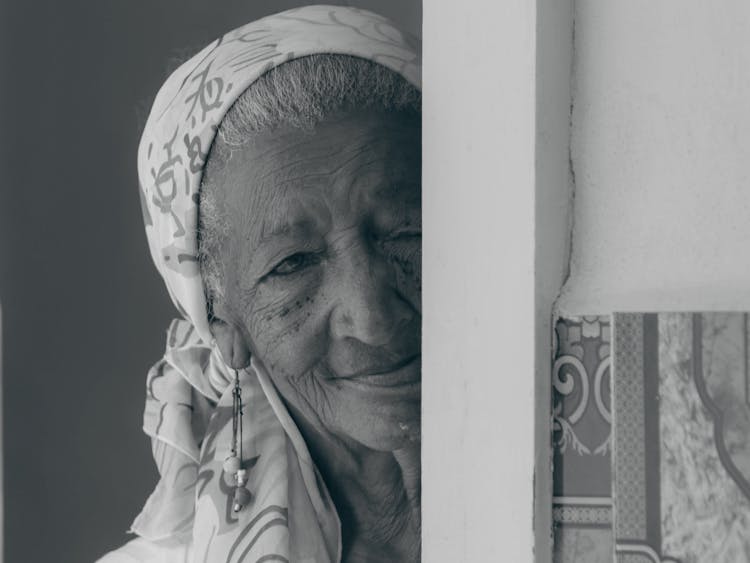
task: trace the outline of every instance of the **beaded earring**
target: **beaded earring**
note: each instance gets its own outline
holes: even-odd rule
[[[232,441],[231,454],[224,461],[223,466],[223,470],[226,474],[230,475],[236,484],[234,489],[232,505],[234,512],[238,512],[251,501],[251,494],[245,486],[248,480],[247,475],[247,470],[243,468],[242,441],[242,423],[243,409],[238,370],[234,370],[235,374],[234,388],[232,393],[233,399],[232,426]]]

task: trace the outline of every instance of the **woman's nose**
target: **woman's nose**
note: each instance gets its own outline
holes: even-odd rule
[[[330,321],[331,336],[335,339],[353,338],[371,346],[381,346],[390,343],[398,333],[399,328],[413,320],[415,312],[413,308],[398,292],[393,267],[383,257],[360,246],[340,261],[332,287],[335,296]]]

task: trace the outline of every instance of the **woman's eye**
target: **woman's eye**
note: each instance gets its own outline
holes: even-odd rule
[[[386,240],[388,242],[396,242],[409,241],[413,240],[420,239],[422,235],[421,231],[401,231],[390,235]]]
[[[272,276],[284,276],[293,274],[304,269],[305,268],[318,262],[318,256],[312,253],[296,253],[279,262],[268,274]]]
[[[381,243],[381,247],[385,253],[401,261],[414,261],[421,251],[421,231],[402,231],[390,235]]]
[[[421,248],[421,238],[422,234],[421,231],[400,231],[402,232],[393,233],[383,240],[383,244],[386,249],[391,248],[411,248],[418,244]]]

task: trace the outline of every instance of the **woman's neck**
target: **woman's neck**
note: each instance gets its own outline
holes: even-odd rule
[[[420,500],[420,444],[416,443],[395,452],[379,452],[347,439],[336,436],[308,423],[301,417],[291,413],[325,482],[340,517],[342,529],[343,559],[344,563],[411,562],[420,561],[420,533],[421,529]]]

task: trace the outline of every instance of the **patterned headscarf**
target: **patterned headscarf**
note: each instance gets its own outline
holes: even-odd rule
[[[146,125],[138,152],[138,169],[143,212],[151,255],[183,320],[174,320],[168,330],[165,356],[148,372],[144,430],[150,436],[161,479],[132,528],[140,537],[112,554],[105,561],[157,560],[330,562],[340,560],[340,524],[333,504],[300,435],[261,364],[254,362],[240,373],[244,411],[243,451],[249,476],[248,487],[254,498],[239,514],[231,511],[231,480],[222,474],[222,462],[230,453],[233,373],[223,361],[209,331],[206,300],[199,268],[197,230],[199,191],[204,165],[219,124],[234,101],[261,75],[284,62],[314,54],[343,54],[369,59],[398,73],[419,89],[421,64],[419,42],[396,29],[386,18],[351,7],[309,6],[266,17],[225,34],[176,70],[159,91]]]

